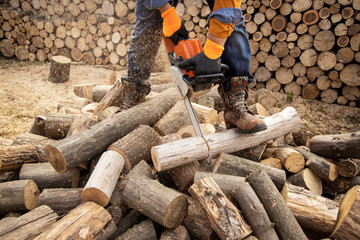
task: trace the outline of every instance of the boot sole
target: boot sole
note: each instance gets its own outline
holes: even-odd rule
[[[240,133],[250,134],[262,131],[267,129],[267,126],[264,124],[260,124],[262,125],[259,125],[250,130],[246,131],[239,129],[240,131]]]

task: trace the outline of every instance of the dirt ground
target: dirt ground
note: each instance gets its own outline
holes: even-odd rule
[[[41,115],[46,111],[55,111],[59,101],[74,96],[73,85],[88,83],[107,84],[109,77],[113,71],[106,68],[82,65],[71,65],[70,81],[62,84],[57,84],[47,81],[50,67],[50,63],[23,62],[12,60],[8,60],[0,59],[0,66],[0,110],[0,137],[8,139],[15,139],[18,135],[29,131],[36,116]],[[288,95],[280,93],[271,93],[277,98],[277,107],[282,108],[289,106],[295,107],[299,114],[304,125],[309,129],[318,134],[334,134],[355,132],[360,130],[360,107],[354,108],[333,104],[329,104],[319,101],[309,101],[297,96],[291,97]],[[126,73],[125,70],[116,72],[118,77]],[[250,92],[254,95],[254,90]]]

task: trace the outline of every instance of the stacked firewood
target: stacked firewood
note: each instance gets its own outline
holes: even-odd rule
[[[278,91],[282,88],[284,93],[300,95],[307,99],[314,99],[319,97],[325,102],[330,103],[347,104],[355,107],[360,95],[359,82],[360,56],[359,52],[360,40],[360,24],[359,1],[327,0],[306,1],[298,0],[285,1],[279,0],[249,0],[242,3],[242,7],[251,44],[252,59],[251,64],[251,71],[255,76],[257,83],[256,87],[261,88],[265,87],[273,91]]]
[[[357,209],[360,203],[359,171],[360,133],[315,136],[310,132],[300,129],[301,121],[294,108],[288,107],[272,115],[256,101],[250,106],[253,111],[265,117],[268,129],[257,134],[240,134],[236,128],[226,130],[221,111],[216,107],[219,99],[216,89],[192,101],[206,138],[196,137],[182,100],[174,87],[170,87],[169,79],[157,74],[149,79],[155,87],[145,102],[121,112],[114,98],[120,81],[112,74],[109,86],[97,86],[90,84],[74,86],[75,98],[59,102],[57,110],[37,117],[29,133],[19,135],[15,141],[2,141],[0,147],[1,194],[0,199],[0,239],[94,238],[99,239],[174,239],[318,239],[330,236],[337,239],[356,239],[359,228],[359,215]],[[93,93],[97,87],[102,88],[108,87],[102,97]],[[100,102],[92,101],[96,95]]]

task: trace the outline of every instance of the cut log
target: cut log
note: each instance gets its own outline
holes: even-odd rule
[[[273,30],[277,32],[281,32],[285,27],[287,23],[287,21],[285,17],[281,15],[278,15],[273,18],[271,23]]]
[[[27,144],[29,145],[7,146],[0,146],[0,172],[12,171],[21,168],[23,164],[37,162],[38,160],[38,154],[37,149],[35,146],[31,145]]]
[[[29,132],[35,134],[43,136],[45,136],[45,128],[44,130],[46,118],[45,116],[36,116],[33,124]]]
[[[117,152],[109,150],[103,153],[84,188],[81,194],[82,201],[92,201],[100,205],[105,207],[109,202],[114,189],[121,172],[122,172],[125,162],[123,156]]]
[[[58,174],[54,169],[49,163],[34,163],[30,164],[24,164],[21,169],[19,175],[20,180],[32,179],[41,190],[47,188],[74,188],[78,187],[80,176],[80,170],[77,168],[70,170],[63,174]]]
[[[74,116],[74,118],[71,124],[67,133],[66,137],[76,134],[84,130],[89,128],[94,125],[98,122],[97,118],[94,116],[88,115],[82,114],[84,115],[78,115]]]
[[[246,149],[238,151],[233,153],[233,155],[241,157],[247,159],[257,162],[259,162],[263,153],[266,148],[267,142],[265,142],[256,146]]]
[[[213,125],[216,123],[217,115],[218,115],[216,110],[199,104],[193,103],[192,104],[192,105],[198,117],[200,123],[209,123]]]
[[[253,235],[260,239],[275,239],[273,240],[279,239],[275,231],[273,223],[270,220],[264,207],[251,187],[249,183],[243,183],[238,186],[233,192],[234,195],[242,211],[241,211],[249,223],[249,224],[253,230]]]
[[[302,187],[296,186],[286,183],[281,193],[285,201],[299,223],[302,226],[308,229],[315,231],[323,232],[329,234],[333,232],[338,214],[339,210],[339,203],[335,201],[318,195]]]
[[[60,109],[60,108],[65,107],[73,108],[81,110],[83,107],[90,103],[90,100],[86,99],[87,98],[77,97],[72,97],[62,100],[59,101],[57,108],[58,112]]]
[[[324,179],[328,180],[333,181],[337,178],[339,174],[338,171],[338,167],[334,164],[315,154],[309,153],[310,155],[306,162],[306,166],[308,167],[321,178]],[[304,155],[303,151],[299,151],[303,154]]]
[[[271,158],[267,158],[260,161],[260,163],[271,167],[276,168],[280,170],[283,170],[281,162],[281,160],[276,158],[270,157]]]
[[[40,195],[39,198],[39,206],[44,205],[48,206],[58,214],[66,214],[71,210],[75,208],[81,204],[82,203],[81,196],[82,188],[51,188],[49,189],[44,189]]]
[[[159,134],[155,130],[149,126],[145,125],[141,125],[125,136],[109,146],[108,149],[109,150],[115,151],[121,154],[125,161],[125,173],[129,172],[134,166],[142,160],[148,161],[151,160],[151,147],[155,146],[159,142],[160,138]]]
[[[36,184],[33,180],[17,180],[8,182],[0,183],[0,192],[2,193],[0,199],[0,212],[5,213],[13,211],[28,211],[33,209],[38,206],[38,200],[40,192]]]
[[[19,217],[15,217],[7,223],[1,222],[0,225],[0,239],[32,239],[44,231],[53,224],[54,224],[59,217],[52,209],[47,206],[40,206],[23,215]]]
[[[116,240],[125,240],[129,239],[140,240],[157,240],[157,237],[153,221],[149,219],[147,219],[129,229],[124,233],[113,239]]]
[[[354,240],[358,238],[359,229],[359,225],[360,221],[358,212],[360,200],[360,186],[355,186],[348,191],[345,196],[341,203],[339,213],[336,224],[335,229],[331,236],[337,239],[342,240],[348,239],[350,240]]]
[[[44,125],[45,135],[46,137],[54,139],[62,139],[66,137],[70,128],[71,125],[74,120],[75,116],[74,114],[53,113],[49,113],[46,117],[45,126]]]
[[[201,179],[193,184],[189,189],[189,191],[192,196],[200,205],[205,212],[207,217],[210,221],[211,225],[217,234],[222,240],[229,239],[241,239],[249,235],[252,231],[249,225],[245,221],[241,215],[238,209],[227,199],[218,186],[211,177],[209,178]]]
[[[303,15],[303,22],[308,25],[312,25],[318,22],[319,20],[319,15],[317,11],[318,10],[311,9],[313,10],[310,10],[306,11]]]
[[[181,225],[174,229],[166,229],[161,235],[160,240],[174,240],[172,239],[181,240],[190,240],[187,229],[183,226]]]
[[[100,102],[102,98],[106,95],[106,93],[110,91],[110,89],[114,86],[110,85],[96,85],[92,90],[92,96],[91,100],[94,102]]]
[[[175,132],[182,138],[194,137],[197,136],[194,128],[191,124],[190,126],[184,126],[177,130],[179,131]],[[212,124],[208,123],[202,123],[198,125],[200,125],[200,128],[203,134],[211,134],[216,132],[216,130],[214,126]]]
[[[44,239],[69,238],[94,238],[101,233],[101,232],[106,225],[111,219],[111,215],[102,207],[92,202],[86,202],[71,211],[65,216],[57,222],[52,225],[47,229],[35,238],[37,240]]]
[[[343,159],[342,161],[341,159],[337,166],[338,171],[341,176],[346,177],[353,177],[357,175],[360,171],[360,160],[358,159]]]
[[[257,195],[259,199],[263,205],[270,219],[274,224],[275,229],[280,239],[301,239],[305,240],[308,239],[299,225],[294,216],[281,195],[279,191],[278,191],[268,175],[263,171],[256,171],[250,175],[247,179],[253,189]]]
[[[51,59],[50,72],[49,76],[48,81],[55,83],[63,83],[69,81],[70,76],[70,72],[71,60],[68,58],[64,56],[53,56]]]
[[[123,196],[126,203],[132,208],[140,212],[163,226],[167,228],[174,228],[180,225],[187,213],[188,203],[185,196],[171,189],[164,186],[158,182],[149,178],[143,177],[138,177],[134,176],[129,179],[123,192]]]
[[[359,68],[359,64],[350,64],[346,66],[345,66],[343,70],[340,73],[340,80],[344,83],[349,86],[360,86],[360,81]],[[359,50],[360,49],[356,50],[359,51]],[[359,35],[360,37],[360,34]]]
[[[352,133],[344,134],[326,135],[322,135],[314,136],[311,140],[310,144],[310,148],[311,152],[323,157],[336,159],[341,158],[360,158],[360,132],[356,132]]]
[[[320,178],[310,169],[306,168],[301,171],[287,178],[287,182],[288,181],[294,185],[303,187],[306,189],[308,189],[318,195],[322,195],[322,182]]]
[[[310,85],[306,85],[303,89],[302,92],[302,96],[306,99],[314,100],[315,99],[319,96],[320,92],[320,91],[316,85],[314,84],[308,84]]]
[[[280,148],[276,149],[273,153],[273,157],[274,157],[281,160],[282,166],[288,171],[292,173],[296,173],[300,171],[304,168],[305,164],[305,160],[302,154],[291,148],[285,148]]]
[[[94,83],[85,83],[87,84],[83,84],[75,85],[74,87],[74,91],[75,95],[79,97],[84,98],[91,100],[92,100],[92,92],[93,88],[97,85]]]
[[[172,107],[176,103],[179,98],[175,88],[172,88],[158,94],[153,98],[137,106],[114,115],[114,116],[96,124],[89,129],[88,129],[52,144],[45,147],[45,152],[48,160],[58,173],[62,173],[69,169],[73,168],[94,156],[95,156],[105,151],[107,147],[120,138],[124,136],[136,128],[139,124],[152,125],[158,121],[160,117]]]
[[[216,156],[222,152],[233,152],[248,148],[269,140],[285,135],[290,132],[295,132],[299,130],[300,120],[294,108],[289,107],[279,113],[265,119],[267,126],[267,130],[250,135],[240,134],[237,129],[232,129],[217,133],[206,135],[205,138],[210,147],[212,156]],[[167,170],[191,162],[207,158],[208,146],[201,137],[195,137],[191,138],[187,138],[177,141],[153,147],[151,151],[154,165],[158,171]],[[187,149],[185,155],[183,149]],[[261,138],[257,137],[261,135]]]
[[[105,95],[101,100],[98,105],[94,112],[95,115],[99,115],[103,110],[110,106],[115,105],[116,105],[119,98],[121,98],[121,94],[123,94],[123,91],[121,91],[123,88],[122,83],[121,81],[117,81]]]

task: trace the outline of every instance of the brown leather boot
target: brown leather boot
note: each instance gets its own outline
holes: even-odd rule
[[[248,81],[248,77],[233,77],[231,80],[231,87],[229,91],[225,92],[222,85],[219,86],[219,93],[223,100],[224,106],[224,118],[227,129],[236,127],[240,129],[244,133],[253,133],[261,131],[267,129],[265,121],[254,114],[247,108],[246,101],[246,86]]]

